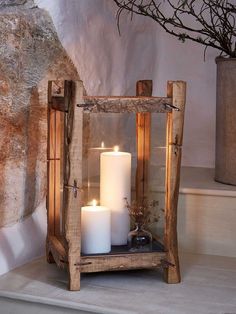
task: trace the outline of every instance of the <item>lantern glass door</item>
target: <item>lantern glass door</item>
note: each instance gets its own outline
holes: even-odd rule
[[[149,130],[149,148],[144,145],[143,149],[149,149],[146,173],[147,179],[146,186],[147,194],[137,196],[138,153],[137,148],[137,115],[134,113],[83,113],[83,205],[91,205],[94,199],[98,204],[102,205],[100,197],[100,188],[101,170],[100,166],[101,158],[101,154],[107,152],[112,152],[117,149],[121,152],[126,152],[131,154],[131,197],[129,203],[139,200],[139,204],[145,198],[147,205],[154,201],[158,204],[152,209],[151,217],[151,222],[144,226],[153,233],[155,239],[163,240],[163,222],[165,203],[165,186],[166,164],[166,123],[167,117],[165,113],[151,114]],[[133,218],[131,220],[130,229],[134,228]],[[115,169],[114,170],[114,176],[116,176]],[[158,217],[158,222],[154,220]]]
[[[90,114],[84,113],[83,118],[84,123],[83,144],[83,187],[84,191],[83,196],[83,204],[90,204],[94,199],[100,204],[100,178],[101,172],[100,165],[102,153],[107,153],[117,151],[130,153],[132,157],[131,168],[132,186],[134,186],[136,155],[135,114],[113,113],[92,113]],[[114,176],[116,176],[114,168]]]

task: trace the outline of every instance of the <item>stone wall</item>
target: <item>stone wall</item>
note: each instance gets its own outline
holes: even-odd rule
[[[67,55],[58,38],[50,17],[47,12],[36,7],[32,1],[22,0],[0,0],[0,130],[1,134],[0,139],[0,227],[13,224],[32,213],[39,204],[45,198],[46,188],[46,152],[47,130],[47,81],[53,79],[79,79],[76,69]]]

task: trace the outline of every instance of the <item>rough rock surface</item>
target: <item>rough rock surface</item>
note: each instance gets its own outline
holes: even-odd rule
[[[47,12],[36,7],[32,1],[22,0],[0,0],[0,124],[1,128],[0,145],[0,227],[15,223],[24,217],[32,213],[39,204],[45,197],[46,187],[46,152],[47,130],[47,82],[51,79],[79,79],[76,69],[68,57],[58,38],[51,20]]]

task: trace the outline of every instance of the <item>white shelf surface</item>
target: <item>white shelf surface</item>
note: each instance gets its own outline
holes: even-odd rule
[[[181,167],[181,174],[180,193],[191,194],[212,195],[219,196],[223,196],[236,197],[236,186],[229,185],[220,183],[214,180],[214,169],[210,168],[192,167]]]
[[[44,258],[33,261],[0,277],[0,302],[2,297],[12,299],[12,305],[15,300],[26,300],[25,309],[33,303],[38,303],[39,310],[33,313],[41,313],[40,303],[50,305],[52,309],[56,306],[64,308],[64,313],[71,313],[72,308],[80,313],[96,313],[119,314],[137,314],[141,313],[152,314],[156,313],[175,314],[184,314],[235,313],[236,303],[235,293],[236,287],[236,259],[223,257],[186,254],[181,256],[182,284],[169,285],[164,282],[160,272],[152,270],[111,272],[87,274],[82,276],[81,292],[67,292],[67,273],[60,270],[53,264],[49,265]],[[0,313],[11,313],[1,305]],[[29,311],[19,312],[19,306],[14,313],[20,314],[29,313]],[[48,310],[47,314],[57,312]]]
[[[214,168],[188,167],[181,167],[180,192],[180,193],[185,194],[208,195],[215,196],[236,197],[236,186],[219,183],[214,180]],[[159,171],[155,166],[151,168],[152,176],[153,178],[157,177],[157,180],[151,180],[150,184],[152,192],[164,192],[164,179],[161,185],[158,181],[158,175],[164,177],[165,173],[165,167],[159,168]],[[157,175],[154,175],[156,171]]]

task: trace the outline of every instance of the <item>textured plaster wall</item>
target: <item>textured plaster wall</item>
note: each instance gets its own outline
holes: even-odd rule
[[[216,70],[214,58],[219,52],[209,49],[204,63],[203,47],[190,42],[182,43],[167,34],[152,21],[146,18],[135,16],[131,22],[130,17],[122,16],[121,21],[121,38],[118,33],[116,23],[116,6],[109,0],[36,0],[38,5],[47,9],[51,15],[62,43],[78,69],[81,77],[89,94],[107,94],[135,95],[135,82],[139,79],[154,79],[154,95],[166,95],[166,80],[186,80],[188,84],[187,103],[185,124],[183,165],[190,166],[214,167],[215,127],[215,82]]]
[[[33,1],[21,0],[0,0],[0,273],[4,272],[35,257],[45,253],[46,211],[45,207],[47,159],[46,155],[47,133],[47,92],[48,80],[63,79],[79,79],[78,73],[67,55],[58,38],[50,17],[46,11],[35,7]]]
[[[33,6],[30,8],[20,5],[3,7],[0,11],[0,42],[1,46],[0,63],[0,103],[1,107],[0,114],[1,133],[0,142],[1,147],[0,154],[0,227],[15,223],[33,212],[45,197],[46,191],[46,155],[47,133],[47,93],[48,79],[66,79],[78,78],[76,70],[59,41],[49,15],[43,10]]]

